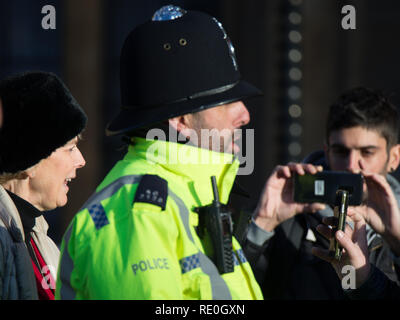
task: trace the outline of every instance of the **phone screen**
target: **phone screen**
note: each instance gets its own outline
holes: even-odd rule
[[[294,176],[294,193],[293,197],[295,202],[304,203],[311,203],[316,202],[325,203],[334,206],[336,202],[337,192],[339,190],[347,190],[349,194],[348,205],[360,205],[362,201],[363,187],[363,178],[361,174],[354,174],[346,172],[328,171],[322,171],[324,172],[319,172],[313,175],[311,174],[300,175],[296,174]]]

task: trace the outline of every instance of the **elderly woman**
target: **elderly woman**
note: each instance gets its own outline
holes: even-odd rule
[[[0,299],[54,299],[55,280],[59,257],[59,249],[47,235],[48,225],[42,215],[44,211],[50,210],[63,206],[67,203],[68,183],[75,178],[77,169],[85,166],[85,161],[77,146],[79,135],[86,125],[87,118],[84,112],[60,79],[53,74],[42,72],[27,72],[0,81],[0,100],[3,122],[0,134]]]

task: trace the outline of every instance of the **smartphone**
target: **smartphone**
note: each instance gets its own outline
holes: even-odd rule
[[[333,228],[334,232],[338,230],[345,230],[347,210],[348,205],[356,206],[361,204],[363,195],[363,178],[361,174],[354,174],[346,172],[324,171],[314,175],[310,174],[300,175],[296,174],[294,177],[294,202],[309,203],[317,202],[329,204],[334,207],[334,216],[338,218],[338,225]],[[334,237],[330,242],[329,252],[338,262],[341,258],[342,252],[342,248]]]
[[[349,199],[349,192],[345,190],[339,190],[337,193],[337,201],[334,207],[334,216],[338,218],[337,225],[333,227],[333,232],[336,233],[336,231],[340,230],[344,232],[346,223],[347,210]],[[336,238],[330,239],[330,246],[329,250],[331,255],[337,260],[340,261],[342,254],[342,248],[337,241]]]
[[[343,190],[348,191],[349,195],[348,201],[348,205],[355,206],[360,205],[362,201],[363,191],[363,176],[360,174],[355,174],[347,172],[337,171],[324,171],[314,174],[294,175],[294,193],[293,198],[295,202],[304,203],[311,203],[315,202],[324,203],[334,206],[337,202],[337,190]]]

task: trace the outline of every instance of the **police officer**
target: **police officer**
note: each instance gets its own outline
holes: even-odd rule
[[[249,122],[250,115],[241,99],[259,95],[260,91],[241,79],[233,47],[223,27],[215,18],[197,11],[186,11],[178,7],[166,6],[157,11],[151,20],[135,28],[128,36],[122,49],[120,71],[122,107],[120,112],[107,128],[108,135],[120,134],[129,137],[129,148],[124,158],[116,164],[73,220],[64,236],[61,248],[62,255],[55,297],[63,299],[262,299],[262,294],[241,246],[232,234],[230,214],[223,204],[227,203],[235,179],[239,164],[234,155],[239,149],[234,131]],[[256,247],[264,242],[266,231],[276,219],[278,210],[284,215],[292,215],[307,208],[313,211],[322,207],[318,204],[308,205],[295,204],[289,199],[291,191],[287,183],[292,171],[316,173],[320,169],[311,165],[293,165],[276,167],[268,182],[262,198],[247,233],[246,239]]]

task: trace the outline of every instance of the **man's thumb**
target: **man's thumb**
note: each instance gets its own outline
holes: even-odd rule
[[[351,260],[357,257],[357,248],[355,244],[352,241],[343,231],[339,230],[338,230],[335,235],[335,237],[340,245],[346,250],[350,259]]]

